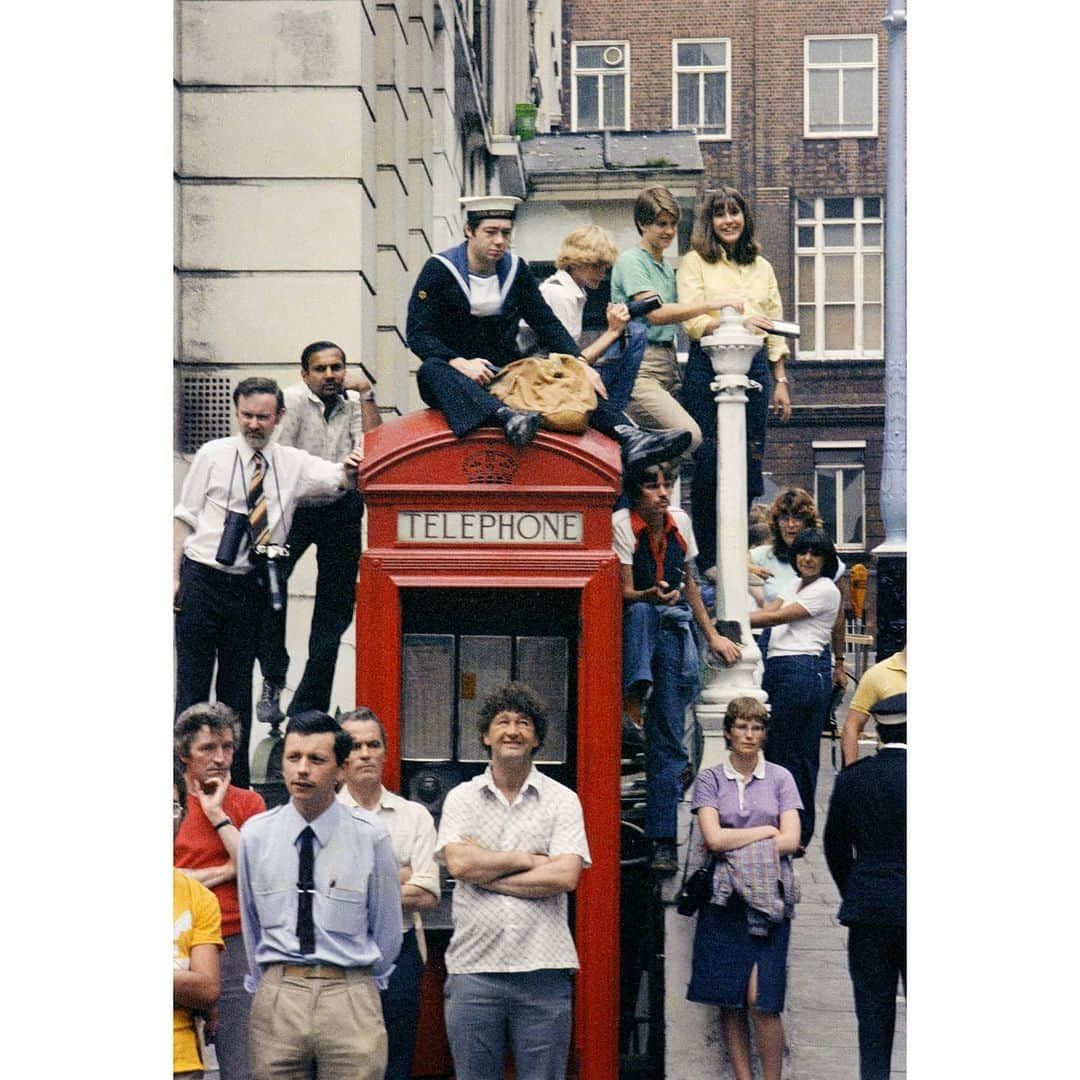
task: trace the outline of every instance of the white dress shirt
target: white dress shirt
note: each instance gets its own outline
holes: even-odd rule
[[[567,918],[567,893],[541,898],[522,898],[500,894],[460,880],[455,885],[452,903],[453,933],[445,958],[448,973],[519,972],[549,969],[577,969],[579,965]],[[487,849],[499,851],[524,851],[552,856],[578,854],[587,868],[591,863],[580,803],[576,793],[533,767],[512,806],[494,784],[490,764],[484,773],[451,789],[443,805],[435,857],[444,862],[444,847],[468,837]]]
[[[557,271],[540,284],[539,291],[572,338],[580,345],[583,329],[583,316],[587,298],[585,290],[575,282],[569,272],[564,269]],[[526,355],[536,350],[537,336],[522,319],[517,340],[518,348]]]
[[[407,799],[380,786],[379,804],[373,812],[389,831],[394,852],[400,867],[408,865],[411,869],[411,875],[406,883],[422,888],[437,898],[441,897],[439,870],[434,858],[436,835],[433,818],[428,810],[419,803]],[[403,930],[416,929],[421,955],[426,956],[420,912],[414,911],[410,913],[403,912]],[[337,794],[338,800],[349,807],[359,806],[346,785]]]
[[[224,566],[215,561],[228,510],[247,514],[247,488],[255,469],[253,458],[255,452],[240,435],[206,442],[196,453],[183,484],[173,516],[190,526],[193,531],[184,541],[184,556],[228,573],[245,574],[251,571],[249,544],[242,543],[233,567]],[[325,461],[300,449],[277,445],[271,439],[261,451],[266,462],[263,489],[266,496],[271,543],[285,544],[295,506],[302,496],[336,493],[343,485],[345,473],[342,465]]]

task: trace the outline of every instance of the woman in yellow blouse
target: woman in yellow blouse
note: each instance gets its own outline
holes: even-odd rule
[[[763,345],[753,359],[748,377],[762,385],[763,390],[748,392],[747,419],[747,492],[749,502],[763,494],[762,462],[771,382],[771,405],[783,421],[790,418],[791,408],[785,364],[790,352],[783,337],[767,334],[773,319],[782,319],[782,305],[776,278],[770,263],[759,255],[752,214],[742,194],[733,188],[721,187],[707,192],[697,212],[691,238],[691,250],[682,258],[676,277],[679,304],[700,303],[708,296],[735,296],[744,301],[744,326],[763,337]],[[712,368],[698,341],[719,326],[719,310],[687,320],[683,324],[691,343],[681,403],[701,428],[704,440],[695,454],[693,523],[699,546],[699,564],[704,568],[715,564],[716,406],[709,384],[714,379]]]

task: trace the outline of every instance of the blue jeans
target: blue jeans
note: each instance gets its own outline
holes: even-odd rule
[[[503,1080],[505,1051],[509,1039],[518,1080],[564,1080],[572,1029],[572,972],[568,969],[541,969],[528,972],[449,974],[444,987],[445,1022],[457,1080]]]
[[[688,674],[691,664],[696,676],[697,652],[687,632],[662,624],[660,607],[643,602],[625,606],[623,622],[623,679],[624,695],[635,685],[652,684],[645,719],[646,744],[645,759],[647,786],[645,834],[653,840],[670,840],[676,837],[677,804],[682,794],[681,775],[689,765],[689,758],[683,743],[686,710],[696,697],[699,683]],[[687,657],[685,651],[693,647],[693,657]]]
[[[608,395],[609,404],[615,410],[623,413],[628,405],[644,353],[647,332],[639,324],[631,323],[624,338],[614,343],[605,350],[596,366]]]
[[[831,692],[831,652],[827,647],[821,655],[771,656],[766,659],[762,688],[768,694],[771,713],[764,753],[768,760],[790,770],[805,808],[800,812],[801,826],[800,844],[805,848],[812,838],[815,824],[815,795],[820,753],[820,738],[828,715]]]
[[[385,1080],[408,1080],[412,1068],[420,1006],[420,988],[424,965],[417,943],[415,928],[404,934],[401,950],[387,989],[380,992],[388,1041],[388,1054]]]

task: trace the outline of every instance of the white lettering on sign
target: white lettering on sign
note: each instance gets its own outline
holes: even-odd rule
[[[500,544],[570,544],[583,542],[583,515],[579,512],[541,512],[421,511],[399,511],[397,519],[397,541],[403,543]]]

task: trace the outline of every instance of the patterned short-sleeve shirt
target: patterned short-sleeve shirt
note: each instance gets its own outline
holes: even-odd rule
[[[452,899],[453,935],[445,957],[448,973],[517,972],[547,969],[578,969],[578,959],[568,923],[567,893],[544,898],[522,898],[503,895],[457,880]],[[445,846],[468,837],[487,849],[502,851],[524,851],[552,856],[576,853],[587,867],[591,863],[580,803],[575,792],[533,768],[512,806],[496,787],[489,766],[484,773],[454,788],[445,799],[437,838],[436,857],[443,862]]]

